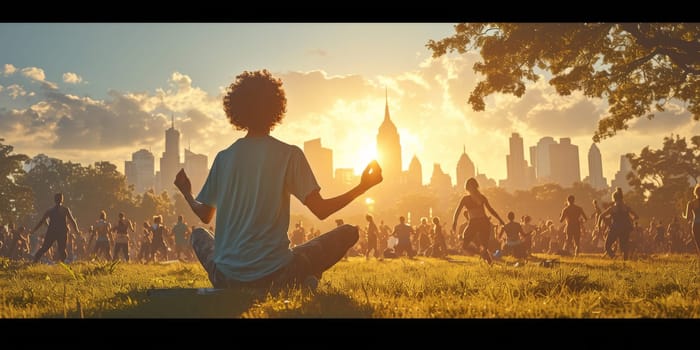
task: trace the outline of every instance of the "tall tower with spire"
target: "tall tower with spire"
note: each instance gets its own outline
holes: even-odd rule
[[[466,152],[466,147],[467,146],[463,145],[463,152],[458,161],[456,169],[456,176],[457,180],[456,185],[458,187],[463,187],[467,179],[471,178],[476,176],[475,167],[473,163],[470,159]]]
[[[174,114],[171,114],[171,127],[165,131],[165,149],[160,160],[159,181],[158,191],[169,189],[173,182],[175,177],[181,166],[179,150],[180,133],[174,126]]]
[[[399,179],[402,174],[402,160],[400,138],[396,127],[391,119],[388,104],[388,91],[385,90],[385,99],[386,99],[384,119],[378,130],[377,139],[377,159],[382,170],[385,179]]]

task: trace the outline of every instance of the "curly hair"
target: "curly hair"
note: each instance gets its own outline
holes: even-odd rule
[[[271,131],[275,125],[280,123],[286,111],[286,97],[281,80],[272,76],[270,72],[265,69],[260,71],[245,71],[236,77],[235,81],[229,86],[223,100],[223,107],[229,122],[238,130]]]

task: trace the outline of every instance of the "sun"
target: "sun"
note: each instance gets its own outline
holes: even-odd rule
[[[357,149],[354,153],[354,173],[359,176],[371,160],[376,160],[377,156],[376,154],[376,150],[373,144],[365,144],[357,146]]]

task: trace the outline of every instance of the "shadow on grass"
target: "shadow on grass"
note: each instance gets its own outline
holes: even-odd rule
[[[369,305],[365,303],[360,303],[346,295],[338,292],[326,292],[313,295],[310,299],[302,304],[301,307],[294,309],[268,311],[270,317],[275,318],[371,318],[373,314],[373,308]]]
[[[126,293],[120,293],[114,298],[130,299],[135,301],[136,305],[113,311],[106,311],[100,316],[106,318],[238,318],[251,307],[257,299],[253,291],[233,289],[222,291],[215,294],[199,295],[196,288],[189,288],[185,289],[175,289],[167,293],[157,293],[150,295],[144,291],[137,291]]]
[[[322,292],[312,295],[302,303],[299,307],[287,309],[272,306],[276,301],[283,302],[284,297],[280,295],[265,298],[251,290],[239,289],[230,289],[211,294],[199,295],[196,288],[183,289],[161,290],[157,293],[147,293],[143,291],[135,291],[127,293],[119,293],[113,298],[123,300],[128,298],[134,301],[135,305],[116,310],[105,311],[101,312],[99,318],[239,318],[253,307],[261,309],[267,317],[274,318],[371,318],[373,313],[371,305],[359,303],[348,296],[338,292]],[[245,315],[255,317],[255,313]]]

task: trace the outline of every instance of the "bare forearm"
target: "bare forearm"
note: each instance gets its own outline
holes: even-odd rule
[[[211,220],[213,216],[213,212],[212,208],[196,200],[191,193],[183,193],[183,195],[187,201],[190,207],[193,211],[200,219],[203,222],[208,224]]]
[[[326,199],[321,199],[321,201],[315,205],[309,206],[312,211],[318,218],[322,220],[343,208],[367,190],[360,185],[358,185],[345,193],[335,197]]]

